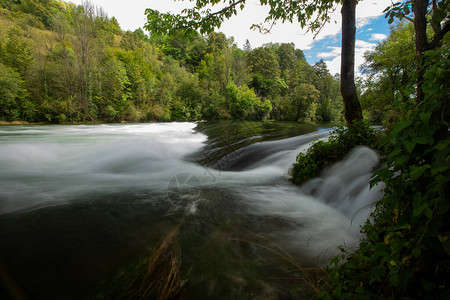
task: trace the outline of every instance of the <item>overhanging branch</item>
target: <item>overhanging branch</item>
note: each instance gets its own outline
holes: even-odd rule
[[[241,4],[245,4],[245,0],[239,0],[235,2],[234,2],[227,6],[222,9],[212,13],[207,14],[204,18],[203,16],[199,21],[189,21],[187,25],[179,26],[175,26],[174,29],[185,29],[194,27],[196,29],[207,23],[216,17],[222,16],[225,15],[231,11],[234,10],[237,5]],[[194,9],[189,10],[193,12]],[[189,15],[185,17],[189,17]],[[197,9],[201,8],[199,7],[200,8],[195,8]]]
[[[437,32],[431,42],[429,43],[428,48],[429,49],[434,49],[440,46],[442,41],[444,37],[450,30],[450,21],[447,21],[445,25],[443,26],[441,30]]]

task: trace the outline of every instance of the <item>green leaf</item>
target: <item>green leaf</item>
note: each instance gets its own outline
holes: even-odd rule
[[[406,15],[410,14],[411,10],[410,12],[409,6],[405,5],[404,8],[404,14]]]
[[[410,170],[410,175],[412,180],[414,181],[421,177],[424,173],[427,170],[431,168],[431,166],[427,164],[427,165],[422,166],[418,167],[412,167]]]
[[[420,256],[421,252],[420,248],[414,248],[412,251],[412,252],[413,257],[417,257],[416,258]]]
[[[411,125],[412,124],[412,120],[408,119],[408,120],[398,122],[394,127],[391,133],[390,132],[390,137],[394,138],[397,137],[400,132]]]
[[[421,193],[418,193],[413,196],[413,216],[416,217],[420,216],[423,211],[428,208],[428,203],[425,202],[425,203],[422,202],[423,200]]]
[[[391,160],[397,156],[401,153],[401,149],[397,148],[396,149],[389,153],[387,157],[387,158]]]
[[[431,292],[434,288],[435,290],[436,286],[435,283],[427,281],[426,279],[422,278],[421,280],[423,287],[426,291]]]
[[[415,139],[416,143],[421,144],[432,144],[434,140],[432,136],[423,136],[419,137]]]
[[[413,151],[416,144],[416,142],[414,141],[404,141],[404,144],[408,153],[412,153],[412,151]]]
[[[393,274],[395,275],[390,276],[389,280],[394,287],[397,287],[398,286],[400,282],[399,279],[398,274]]]
[[[450,167],[445,165],[443,166],[437,167],[432,169],[431,171],[431,175],[434,176],[439,173],[442,173],[448,170],[449,168]]]
[[[438,235],[438,238],[445,250],[448,255],[450,256],[450,236],[448,233],[444,235]]]
[[[419,117],[424,124],[428,125],[429,123],[429,121],[432,113],[431,111],[429,112],[423,112],[419,114]]]
[[[442,140],[437,143],[434,147],[436,150],[441,150],[448,149],[450,145],[450,139],[446,139],[448,140]]]

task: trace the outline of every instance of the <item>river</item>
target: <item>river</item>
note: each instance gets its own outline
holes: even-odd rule
[[[379,162],[376,153],[366,148],[357,148],[347,159],[300,188],[289,183],[288,171],[300,151],[305,151],[312,140],[328,138],[331,129],[293,123],[220,122],[174,123],[51,126],[0,126],[0,272],[2,283],[0,298],[57,299],[130,298],[126,287],[137,281],[152,255],[172,232],[170,248],[161,259],[177,265],[177,279],[186,299],[302,299],[309,290],[300,269],[322,267],[340,244],[350,249],[356,245],[360,235],[359,228],[370,212],[371,204],[380,197],[380,188],[369,190],[368,180]]]

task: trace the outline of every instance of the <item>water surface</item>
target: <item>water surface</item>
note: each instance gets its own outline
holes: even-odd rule
[[[253,299],[258,297],[268,299],[303,298],[305,290],[299,274],[286,272],[293,269],[292,264],[275,252],[288,254],[304,267],[322,266],[339,245],[354,246],[359,236],[359,226],[370,212],[370,204],[379,197],[378,189],[369,192],[367,181],[379,161],[374,151],[364,148],[357,149],[348,160],[326,172],[323,177],[310,182],[300,189],[288,182],[288,171],[299,152],[306,150],[311,140],[328,138],[330,129],[292,123],[255,123],[211,122],[207,123],[171,123],[59,126],[0,126],[0,270],[5,298],[15,290],[31,299],[83,299],[116,297],[123,294],[130,277],[137,276],[166,235],[179,226],[176,242],[181,262],[181,276],[186,280],[184,296],[189,299]]]

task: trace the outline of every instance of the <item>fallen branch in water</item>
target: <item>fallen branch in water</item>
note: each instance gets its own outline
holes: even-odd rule
[[[163,300],[168,299],[180,299],[179,295],[184,285],[184,280],[181,279],[179,271],[182,263],[180,250],[177,241],[177,236],[184,219],[182,219],[164,238],[160,245],[152,255],[149,263],[147,267],[147,272],[145,278],[136,292],[131,293],[130,298],[134,299],[139,298],[143,299],[147,298]]]

